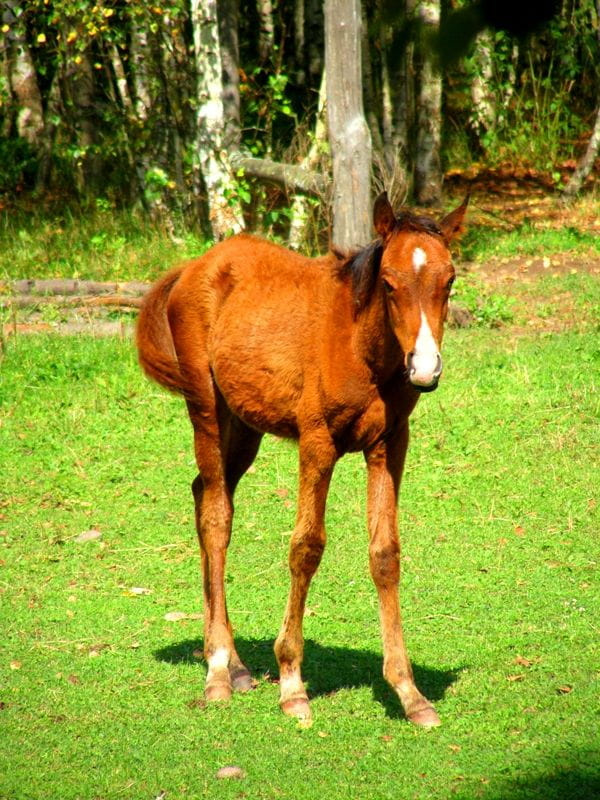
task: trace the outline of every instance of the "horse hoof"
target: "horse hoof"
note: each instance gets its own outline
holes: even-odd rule
[[[409,721],[414,724],[424,728],[433,728],[441,725],[440,718],[433,707],[429,706],[430,707],[423,708],[409,715],[408,716]]]
[[[223,681],[216,681],[206,685],[205,692],[205,698],[208,702],[221,701],[226,701],[231,698],[232,690],[230,683]]]
[[[310,720],[311,716],[310,706],[306,697],[293,697],[280,703],[280,707],[284,714],[295,718],[302,722]]]
[[[247,692],[252,690],[255,686],[249,671],[245,669],[238,669],[240,670],[231,671],[230,674],[231,682],[233,690],[237,692]]]

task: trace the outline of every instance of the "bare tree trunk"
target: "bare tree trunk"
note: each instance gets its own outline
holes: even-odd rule
[[[271,0],[258,0],[257,4],[260,21],[259,39],[258,43],[259,59],[263,65],[270,60],[274,47],[274,32],[273,9]]]
[[[140,121],[147,121],[152,102],[149,86],[148,70],[150,58],[150,50],[148,44],[146,31],[139,20],[132,18],[132,29],[130,49],[133,77],[134,93],[135,97],[134,101],[136,114]]]
[[[415,192],[418,203],[425,205],[439,204],[441,197],[441,186],[442,180],[440,150],[441,144],[441,109],[442,87],[441,75],[435,68],[427,43],[430,38],[426,33],[421,40],[426,43],[421,49],[421,68],[417,115],[417,132],[415,174]],[[418,9],[424,28],[435,30],[439,28],[440,12],[440,0],[421,0]]]
[[[371,167],[371,140],[363,109],[361,57],[361,16],[359,0],[325,0],[325,50],[327,81],[327,110],[329,137],[333,162],[333,222],[332,243],[342,249],[367,244],[371,237],[370,189]]]
[[[319,84],[323,69],[324,60],[323,57],[323,35],[324,25],[322,0],[306,0],[307,37],[308,47],[308,69],[310,84],[314,86]]]
[[[222,96],[225,126],[224,133],[224,147],[229,152],[239,149],[241,140],[240,119],[239,70],[239,46],[238,37],[239,15],[239,0],[218,0],[219,28],[219,35],[221,50],[223,92]]]
[[[27,140],[34,148],[39,145],[44,129],[44,119],[41,95],[34,66],[24,33],[12,47],[9,60],[10,80],[10,85],[18,106],[16,122],[18,136]]]
[[[305,169],[311,170],[315,168],[323,150],[323,145],[327,140],[327,131],[324,119],[324,115],[326,88],[326,74],[324,70],[321,83],[314,135],[310,149],[301,166]],[[289,245],[295,249],[300,249],[306,238],[306,232],[309,215],[309,203],[307,197],[296,193],[292,206],[292,211],[289,235]]]
[[[78,189],[81,195],[94,191],[98,188],[101,171],[101,161],[96,148],[98,130],[97,117],[95,110],[95,94],[94,77],[89,48],[80,54],[80,58],[72,60],[73,69],[69,82],[69,88],[73,105],[75,112],[74,121],[77,128],[80,153],[77,163]]]
[[[215,238],[219,239],[231,232],[238,232],[244,228],[240,205],[233,194],[234,184],[227,153],[224,148],[225,126],[222,92],[222,68],[216,0],[192,0],[192,19],[197,76],[197,156],[208,200],[210,227]]]
[[[486,30],[476,36],[475,60],[477,64],[471,86],[471,95],[473,103],[473,111],[471,118],[474,130],[480,140],[484,134],[494,128],[496,115],[495,99],[492,93],[491,84],[493,73],[492,57],[493,47],[493,40],[491,32]]]
[[[585,153],[579,161],[575,170],[563,192],[564,197],[572,197],[578,193],[585,180],[593,168],[596,159],[600,150],[600,90],[599,93],[599,104],[597,110],[595,122],[592,134]],[[597,19],[600,23],[600,0],[596,0],[596,13]],[[600,25],[597,26],[597,36],[600,43]]]

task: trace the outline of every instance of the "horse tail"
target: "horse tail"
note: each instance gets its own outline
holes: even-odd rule
[[[170,271],[152,287],[145,297],[141,307],[137,325],[136,335],[139,363],[148,376],[171,391],[185,394],[186,388],[176,355],[167,315],[167,304],[170,293],[181,276],[184,266],[179,266]]]

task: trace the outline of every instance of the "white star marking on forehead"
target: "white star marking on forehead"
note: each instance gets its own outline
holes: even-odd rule
[[[418,274],[423,266],[427,263],[427,257],[425,252],[421,247],[416,247],[413,252],[412,260],[414,271]]]

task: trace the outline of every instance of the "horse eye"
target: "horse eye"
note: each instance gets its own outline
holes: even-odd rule
[[[449,292],[452,287],[454,283],[455,279],[455,277],[451,277],[448,281],[446,285],[446,288]]]
[[[386,293],[387,294],[389,295],[393,293],[394,289],[394,287],[384,279],[383,281],[383,285]]]

